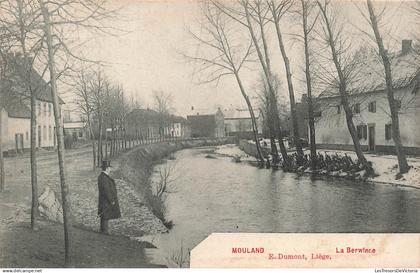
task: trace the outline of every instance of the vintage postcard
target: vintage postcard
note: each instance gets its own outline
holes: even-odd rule
[[[394,268],[399,272],[417,272],[420,263],[420,1],[336,0],[0,0],[0,268],[9,268],[370,268],[375,269]]]

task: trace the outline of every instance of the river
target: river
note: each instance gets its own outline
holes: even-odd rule
[[[336,178],[314,177],[264,169],[258,169],[245,160],[237,164],[228,156],[219,154],[243,153],[235,146],[225,146],[221,148],[213,147],[189,149],[180,151],[175,154],[175,160],[168,160],[167,164],[173,166],[173,192],[168,195],[166,201],[168,219],[173,221],[174,225],[169,233],[147,236],[143,239],[157,245],[157,249],[147,250],[152,262],[174,266],[174,262],[213,232],[343,232],[420,232],[420,190],[411,188],[363,182],[357,182]],[[155,170],[164,167],[160,164]]]

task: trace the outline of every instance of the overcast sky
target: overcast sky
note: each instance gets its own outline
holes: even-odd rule
[[[197,1],[180,0],[166,1],[115,0],[112,6],[121,7],[118,16],[119,20],[111,23],[117,27],[124,29],[125,33],[117,36],[101,35],[90,37],[89,46],[84,50],[86,55],[96,59],[105,61],[109,64],[105,69],[110,78],[122,84],[127,93],[138,98],[144,107],[152,107],[153,103],[151,98],[152,90],[163,90],[172,94],[174,98],[174,106],[178,114],[186,116],[192,105],[196,108],[211,108],[217,105],[224,107],[245,105],[233,77],[225,77],[217,86],[213,84],[201,85],[197,84],[196,66],[185,61],[178,51],[199,52],[200,48],[196,45],[189,35],[187,29],[197,27],[200,13]],[[392,33],[392,39],[387,39],[388,47],[397,48],[402,38],[411,39],[412,32],[416,27],[404,6],[399,3],[395,3],[389,16],[392,24],[385,26],[388,33]],[[293,75],[296,87],[296,95],[299,99],[305,87],[302,83],[303,77],[301,68],[304,60],[300,43],[291,39],[292,35],[286,35],[287,49],[293,68]],[[355,27],[369,31],[367,24],[363,20],[354,4],[343,4],[342,13],[354,26],[352,31],[355,43],[360,43],[358,39],[362,39],[363,34],[357,31]],[[270,50],[273,66],[276,73],[285,82],[283,64],[275,35],[270,35]],[[251,96],[261,68],[257,62],[252,70],[244,71],[242,75],[246,87]],[[300,25],[296,18],[288,18],[284,26],[286,34],[299,29]]]

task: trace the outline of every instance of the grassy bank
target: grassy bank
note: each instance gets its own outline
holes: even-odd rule
[[[64,267],[64,251],[63,230],[61,225],[47,221],[41,221],[39,230],[35,231],[30,229],[28,224],[23,224],[6,227],[3,226],[0,232],[0,267],[11,268],[15,267],[22,268],[59,268]],[[83,229],[72,228],[72,258],[74,267],[104,267],[125,268],[132,267],[136,268],[141,267],[158,267],[147,262],[146,256],[144,252],[145,245],[121,236],[110,236]]]

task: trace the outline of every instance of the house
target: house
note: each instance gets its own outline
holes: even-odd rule
[[[372,152],[385,153],[394,153],[394,145],[392,137],[390,112],[387,97],[383,65],[378,55],[370,51],[364,51],[359,58],[365,61],[359,67],[357,80],[348,83],[349,99],[353,113],[353,120],[363,150]],[[389,55],[393,79],[394,95],[399,108],[399,121],[401,140],[408,154],[420,154],[420,126],[418,126],[420,114],[419,108],[420,104],[419,95],[420,81],[419,70],[420,58],[412,49],[410,40],[403,40],[401,51]],[[315,123],[317,145],[321,148],[353,150],[353,143],[348,129],[344,112],[338,93],[330,92],[324,92],[316,99],[317,115]]]
[[[8,101],[2,113],[3,150],[8,154],[20,153],[30,148],[30,121],[31,117],[30,106],[30,95],[23,84],[25,82],[20,71],[22,71],[21,66],[21,58],[18,54],[14,56],[8,56],[11,58],[9,63],[6,80],[10,83],[4,93],[8,94],[7,99]],[[31,72],[31,85],[36,91],[35,111],[36,123],[36,148],[44,148],[51,149],[56,146],[55,125],[51,91],[50,87],[34,68]],[[58,103],[64,104],[60,97]]]
[[[85,121],[72,121],[67,120],[63,122],[64,130],[64,135],[70,135],[72,136],[74,141],[78,141],[76,140],[81,139],[85,140],[88,139],[90,135],[87,129],[87,125]]]
[[[223,111],[224,119],[225,131],[225,135],[230,136],[237,136],[241,138],[248,139],[253,139],[254,135],[251,116],[248,109],[240,109],[236,108],[234,109],[226,109]],[[258,130],[258,134],[262,134],[262,119],[260,115],[259,111],[254,111],[256,121]]]
[[[190,131],[191,137],[206,137],[217,138],[224,137],[225,135],[224,115],[220,108],[216,112],[206,110],[204,111],[196,111],[192,106],[192,111],[193,113],[187,116],[187,120]]]
[[[188,136],[187,122],[185,118],[179,116],[171,115],[170,115],[167,120],[167,124],[165,127],[165,135],[166,137],[177,138],[183,138]]]
[[[133,109],[126,117],[126,133],[129,138],[152,139],[160,138],[181,137],[187,137],[186,120],[183,118],[178,116],[172,115],[163,115],[154,110],[150,109]]]

